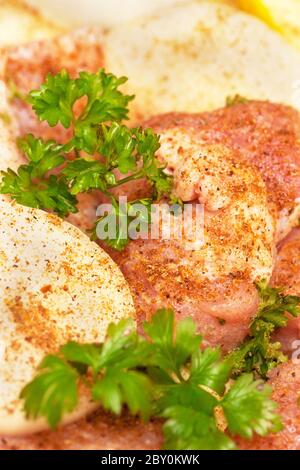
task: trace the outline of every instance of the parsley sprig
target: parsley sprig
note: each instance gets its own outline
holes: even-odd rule
[[[291,295],[284,295],[283,289],[270,287],[267,282],[264,280],[257,284],[260,301],[259,308],[250,328],[250,335],[239,348],[231,353],[230,357],[234,365],[234,373],[238,375],[243,372],[254,372],[263,378],[266,378],[269,371],[287,360],[287,357],[281,352],[281,343],[272,341],[272,336],[276,329],[286,326],[289,320],[286,313],[288,313],[295,317],[300,316],[300,297]]]
[[[111,195],[111,189],[133,180],[145,178],[149,181],[153,189],[151,200],[159,200],[164,196],[172,198],[172,178],[164,173],[164,169],[156,158],[156,153],[160,146],[158,136],[150,129],[128,128],[121,122],[128,118],[128,104],[134,97],[123,94],[118,88],[126,82],[126,77],[118,78],[102,70],[94,74],[82,71],[77,79],[72,78],[63,70],[56,75],[49,74],[40,88],[31,92],[28,99],[40,120],[45,121],[52,127],[60,124],[66,129],[71,128],[73,134],[69,141],[63,145],[52,140],[46,141],[30,134],[19,140],[20,149],[28,159],[28,163],[20,166],[16,172],[10,169],[1,172],[0,193],[8,194],[19,203],[28,206],[52,211],[63,217],[77,212],[77,195],[95,190],[101,191],[112,201],[114,210],[119,202]],[[112,248],[121,249],[128,243],[129,234],[119,230],[118,237],[107,240]],[[125,177],[116,179],[116,170]],[[138,202],[142,204],[147,200],[142,199]]]
[[[108,329],[107,338],[103,344],[81,344],[70,342],[61,347],[57,355],[48,355],[40,365],[37,376],[23,389],[21,396],[24,400],[24,408],[27,416],[33,419],[43,415],[53,429],[61,420],[64,413],[72,411],[78,403],[80,385],[88,387],[92,398],[112,413],[120,414],[125,405],[133,415],[138,415],[146,420],[150,417],[157,416],[163,418],[164,448],[169,449],[232,449],[236,446],[230,436],[239,435],[250,439],[256,433],[262,436],[281,429],[280,418],[275,414],[276,404],[270,400],[271,389],[259,380],[254,380],[252,374],[241,375],[236,381],[230,380],[232,365],[231,361],[222,359],[220,349],[201,349],[201,336],[196,333],[196,327],[192,319],[184,319],[175,326],[173,310],[161,309],[143,326],[148,339],[137,333],[132,320],[121,320],[117,325],[113,324]]]

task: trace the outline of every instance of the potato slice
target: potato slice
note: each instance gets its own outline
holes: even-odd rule
[[[294,87],[300,76],[300,55],[277,34],[260,21],[236,9],[222,4],[194,1],[168,8],[153,16],[116,27],[106,33],[103,46],[106,69],[118,75],[124,75],[130,77],[125,90],[131,94],[135,93],[136,98],[132,103],[132,119],[137,121],[142,117],[148,117],[158,113],[175,111],[196,112],[212,110],[225,105],[226,97],[239,94],[249,99],[269,100],[297,106],[298,102],[295,98]]]
[[[35,40],[50,38],[62,32],[64,28],[49,21],[45,18],[33,8],[30,7],[20,0],[1,0],[0,5],[0,47],[19,44]]]
[[[47,428],[47,424],[43,419],[32,422],[25,418],[19,396],[21,390],[27,382],[31,380],[41,359],[49,352],[57,350],[61,344],[71,340],[83,342],[100,342],[104,339],[109,322],[116,322],[125,317],[134,317],[134,308],[128,285],[119,269],[106,253],[78,229],[56,217],[39,210],[28,208],[0,199],[0,358],[0,434],[5,435],[25,434]],[[74,420],[90,411],[96,406],[83,395],[76,412],[67,417],[66,421]]]

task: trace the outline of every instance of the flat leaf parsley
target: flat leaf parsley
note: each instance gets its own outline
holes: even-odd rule
[[[24,407],[27,417],[34,418],[44,415],[52,429],[56,427],[64,414],[73,410],[78,402],[80,385],[88,387],[91,397],[106,409],[115,414],[120,414],[124,405],[134,415],[138,415],[145,420],[155,416],[163,418],[164,448],[169,449],[234,449],[235,445],[231,436],[238,435],[249,439],[256,433],[262,436],[281,429],[280,418],[275,414],[276,404],[270,400],[271,389],[260,380],[254,380],[253,374],[243,374],[235,381],[230,380],[232,365],[227,359],[221,359],[220,349],[200,349],[201,337],[196,332],[196,327],[192,319],[184,319],[175,326],[173,310],[161,309],[143,326],[148,339],[137,333],[132,320],[121,320],[117,325],[113,324],[108,329],[107,338],[103,344],[81,344],[70,342],[61,347],[57,355],[49,355],[42,361],[36,377],[23,389],[21,396],[24,400]]]

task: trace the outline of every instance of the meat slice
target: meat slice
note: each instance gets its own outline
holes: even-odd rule
[[[146,424],[125,414],[117,418],[99,409],[93,415],[74,424],[65,426],[54,432],[46,431],[33,435],[21,437],[0,437],[0,450],[123,450],[156,450],[161,448],[163,440],[162,433],[162,423],[157,419]],[[300,450],[300,409],[298,404],[300,381],[300,366],[289,362],[272,371],[269,384],[273,387],[272,397],[278,404],[278,413],[282,416],[284,428],[281,432],[264,437],[255,436],[251,441],[243,439],[236,438],[236,443],[241,450]]]
[[[300,366],[299,362],[300,352],[300,319],[287,314],[290,318],[287,327],[281,329],[275,334],[273,339],[281,342],[283,351],[293,359],[271,372],[270,379],[270,384],[273,388],[273,398],[279,405],[279,412],[283,418],[284,429],[279,433],[264,438],[258,437],[251,441],[238,440],[238,444],[242,449],[269,450],[300,450],[300,415],[299,400],[300,378]],[[271,284],[277,287],[284,287],[285,294],[300,295],[300,228],[295,228],[281,243],[279,247],[275,269],[271,280]]]
[[[205,166],[204,160],[194,158],[188,150],[192,140],[200,146],[224,145],[237,151],[240,159],[249,163],[258,171],[266,184],[268,207],[276,221],[277,230],[276,241],[280,241],[298,221],[299,212],[300,179],[299,144],[300,126],[299,113],[290,107],[264,102],[250,102],[235,105],[209,113],[197,114],[172,113],[155,117],[145,123],[161,135],[162,148],[160,152],[160,159],[167,164],[167,171],[173,174],[177,194],[185,201],[196,199],[205,204],[206,226],[210,239],[213,227],[217,234],[218,221],[223,225],[216,237],[224,255],[221,263],[225,277],[214,276],[212,295],[207,282],[208,271],[200,272],[195,265],[203,266],[194,252],[190,256],[195,263],[186,277],[182,265],[186,266],[187,255],[181,248],[174,252],[164,243],[153,241],[132,242],[124,253],[113,255],[128,279],[135,296],[138,310],[147,316],[156,307],[167,304],[175,307],[178,315],[190,315],[195,318],[210,344],[221,344],[226,351],[245,334],[247,322],[242,312],[253,311],[251,306],[253,283],[246,288],[236,284],[242,277],[235,275],[239,268],[247,278],[247,267],[239,265],[239,258],[236,254],[242,244],[251,247],[251,241],[247,236],[247,223],[234,233],[234,223],[220,219],[220,211],[228,198],[227,190],[235,198],[234,190],[226,185],[226,167],[224,163],[224,174],[220,171],[213,175],[210,164]],[[234,239],[232,254],[236,268],[231,270],[229,251],[226,251],[226,242],[232,243]],[[215,250],[211,258],[206,254],[206,260],[221,260]],[[227,313],[236,310],[240,313],[235,318]],[[249,254],[243,253],[243,260],[249,260]],[[227,230],[229,239],[223,234]],[[226,275],[235,278],[230,280]]]
[[[279,249],[275,269],[271,281],[274,286],[283,287],[286,294],[296,295],[300,296],[300,228],[295,228],[279,246]],[[283,351],[290,356],[298,345],[294,342],[300,340],[300,318],[295,318],[288,314],[289,320],[287,327],[281,329],[274,335],[274,339],[281,342]]]
[[[300,413],[299,400],[300,378],[300,365],[291,361],[275,369],[271,374],[269,383],[273,389],[272,399],[278,403],[278,413],[281,415],[284,427],[279,433],[271,434],[266,437],[256,437],[250,441],[237,439],[237,444],[240,449],[247,450],[300,450]]]
[[[82,28],[70,33],[48,40],[43,40],[20,46],[10,47],[5,51],[6,59],[2,78],[11,87],[13,92],[16,88],[17,93],[13,94],[11,105],[19,125],[19,134],[23,135],[30,132],[46,139],[54,138],[58,141],[64,142],[68,136],[68,132],[61,125],[51,129],[46,123],[39,122],[29,104],[20,99],[18,95],[27,95],[31,90],[39,88],[45,79],[48,73],[55,74],[65,68],[73,76],[77,76],[80,71],[97,72],[104,64],[102,46],[102,33],[100,29],[94,28]]]
[[[199,114],[171,113],[155,117],[146,122],[146,126],[153,127],[158,132],[174,129],[191,129],[196,132],[199,140],[207,144],[216,144],[221,143],[239,151],[246,160],[256,167],[261,174],[267,186],[269,202],[277,213],[277,240],[284,238],[293,226],[297,225],[300,214],[300,117],[298,111],[288,106],[266,102],[253,101],[245,103],[239,103],[212,112]]]
[[[284,287],[287,294],[296,295],[300,295],[300,229],[299,227],[292,230],[288,236],[279,244],[276,265],[272,277],[272,284],[275,286],[279,286]]]
[[[99,410],[89,417],[81,420],[74,424],[59,428],[56,432],[48,431],[22,437],[10,437],[0,436],[0,450],[156,450],[161,448],[162,444],[162,437],[161,424],[159,420],[151,421],[146,424],[137,419],[132,417],[125,413],[121,417],[117,418],[106,412]]]
[[[120,266],[132,290],[140,319],[149,318],[156,309],[163,306],[174,307],[177,318],[188,316],[193,318],[205,339],[205,344],[221,346],[225,352],[237,345],[247,335],[250,321],[257,309],[258,303],[257,293],[254,283],[260,279],[270,279],[273,267],[274,241],[274,221],[268,209],[267,194],[265,185],[257,171],[247,164],[238,152],[219,145],[215,146],[203,145],[194,129],[162,130],[159,157],[167,166],[168,171],[174,174],[175,193],[186,202],[192,201],[193,207],[200,201],[204,210],[204,221],[203,238],[201,230],[190,237],[186,231],[181,232],[182,238],[175,236],[167,239],[160,234],[159,239],[135,240],[121,253],[111,252],[112,256]],[[175,215],[171,220],[171,226],[178,227],[178,221]],[[192,227],[195,220],[195,213],[189,216],[189,222]]]

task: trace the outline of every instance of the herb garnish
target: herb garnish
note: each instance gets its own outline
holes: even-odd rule
[[[145,178],[150,182],[153,190],[151,200],[159,200],[162,196],[171,197],[172,185],[172,178],[163,172],[163,168],[156,158],[156,153],[160,146],[158,136],[151,129],[129,128],[120,122],[128,118],[128,104],[134,97],[123,94],[118,88],[127,81],[125,77],[118,78],[101,70],[94,74],[81,71],[79,78],[73,79],[63,70],[55,76],[49,74],[45,82],[39,89],[31,92],[28,99],[40,120],[45,121],[52,127],[60,124],[66,129],[71,128],[73,133],[71,140],[63,145],[52,140],[46,141],[31,134],[20,140],[18,144],[30,163],[19,166],[17,173],[10,169],[1,172],[2,176],[0,187],[0,193],[8,194],[19,203],[31,207],[50,210],[62,217],[78,212],[76,195],[94,190],[100,190],[112,201],[112,208],[118,211],[118,200],[110,193],[111,189],[129,181]],[[121,250],[129,241],[128,233],[122,233],[122,244],[119,232],[115,239],[108,240],[110,246]],[[149,209],[149,198],[136,201]],[[126,177],[116,180],[115,170]],[[77,111],[81,103],[82,110]]]
[[[173,310],[161,309],[143,326],[149,340],[137,333],[133,320],[121,320],[117,325],[111,324],[108,330],[106,341],[102,344],[81,344],[70,342],[60,348],[58,355],[48,355],[40,365],[37,377],[23,389],[21,396],[25,401],[24,409],[28,417],[33,418],[44,416],[53,429],[57,426],[64,413],[72,411],[78,402],[78,390],[81,383],[90,390],[91,397],[105,408],[115,414],[120,414],[124,404],[132,414],[139,415],[146,420],[152,416],[163,417],[164,449],[235,449],[235,444],[230,436],[237,435],[250,439],[255,433],[263,436],[281,429],[280,418],[275,414],[276,405],[270,398],[271,389],[260,380],[254,380],[253,374],[243,374],[236,381],[230,380],[232,365],[230,360],[221,358],[220,349],[200,349],[201,337],[196,332],[196,327],[192,319],[185,319],[177,323],[175,327]]]
[[[281,343],[272,341],[272,335],[276,329],[287,326],[288,321],[287,312],[296,317],[300,315],[300,297],[291,295],[284,295],[283,289],[270,287],[265,280],[257,284],[260,301],[259,309],[250,327],[250,335],[241,346],[229,355],[234,364],[234,373],[238,375],[243,372],[254,372],[263,378],[266,378],[269,371],[289,359],[281,352]]]

